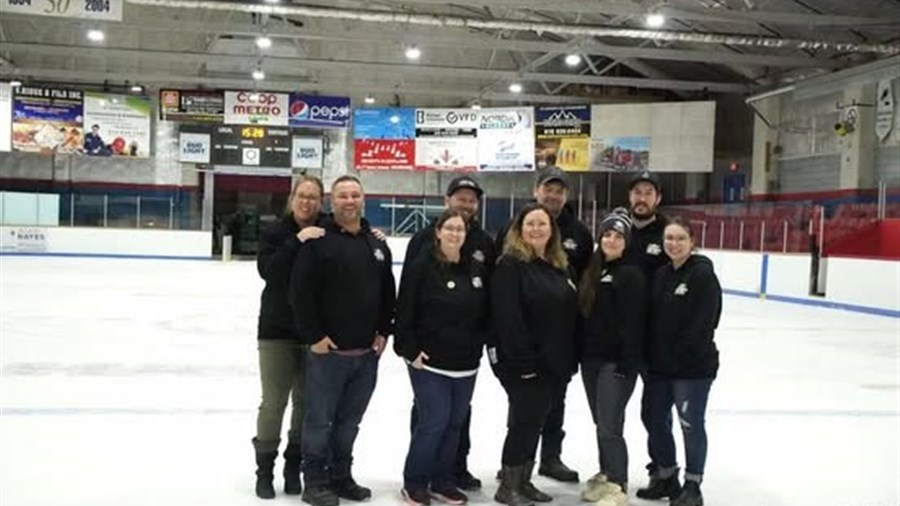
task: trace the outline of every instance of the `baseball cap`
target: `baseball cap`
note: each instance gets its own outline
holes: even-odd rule
[[[555,182],[560,183],[563,187],[568,189],[568,182],[566,174],[562,170],[555,166],[548,166],[539,172],[536,186],[540,186],[548,183]]]
[[[659,178],[655,174],[645,170],[635,174],[632,178],[629,186],[629,190],[634,188],[635,185],[641,182],[647,182],[651,184],[655,189],[657,193],[661,193],[661,184]]]
[[[484,194],[482,189],[476,180],[469,176],[459,176],[452,180],[447,187],[446,196],[450,196],[458,190],[463,189],[469,189],[474,191],[479,198]]]

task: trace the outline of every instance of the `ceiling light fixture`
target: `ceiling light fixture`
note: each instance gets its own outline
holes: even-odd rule
[[[87,37],[90,41],[97,42],[101,42],[105,40],[105,33],[101,30],[96,29],[92,29],[87,31]]]
[[[567,55],[564,60],[567,66],[574,67],[580,64],[582,60],[581,56],[577,54],[573,53]]]
[[[664,15],[660,13],[656,12],[652,12],[647,14],[645,18],[645,23],[647,27],[652,28],[659,28],[664,25],[666,20]]]
[[[515,82],[510,84],[508,88],[510,92],[515,93],[521,93],[523,90],[523,86],[519,83]]]
[[[135,84],[131,86],[130,90],[135,93],[139,93],[143,92],[143,86]]]
[[[276,4],[280,2],[280,0],[264,0],[265,3],[272,4]]]
[[[253,79],[258,81],[261,80],[265,79],[265,72],[260,68],[256,68],[251,74]]]
[[[375,98],[371,95],[365,97],[364,101],[366,104],[370,104],[370,105],[375,103]]]
[[[255,41],[256,45],[259,49],[269,49],[272,45],[272,39],[266,35],[262,35],[257,37]]]
[[[410,60],[418,60],[421,56],[421,50],[417,46],[413,45],[406,48],[405,53],[406,58]]]
[[[482,107],[479,102],[475,102],[469,107],[474,110],[480,110]]]
[[[13,80],[9,82],[9,85],[12,89],[13,88],[21,87],[23,83],[19,80]]]

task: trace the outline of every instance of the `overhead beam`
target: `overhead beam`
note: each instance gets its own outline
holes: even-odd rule
[[[364,62],[360,61],[316,59],[266,56],[263,65],[264,70],[275,72],[293,68],[329,70],[359,70],[422,76],[482,80],[486,81],[500,79],[545,82],[588,84],[598,86],[621,86],[648,89],[655,89],[707,91],[717,93],[745,93],[750,91],[749,85],[720,82],[598,76],[587,76],[564,73],[520,73],[515,70],[489,70],[476,68]],[[24,42],[0,42],[0,51],[11,51],[52,56],[91,57],[116,57],[128,59],[153,59],[164,62],[221,63],[242,64],[255,67],[260,58],[256,55],[215,54],[192,52],[44,44]]]

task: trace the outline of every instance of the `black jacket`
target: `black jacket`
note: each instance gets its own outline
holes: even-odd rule
[[[567,273],[542,260],[528,262],[506,255],[501,257],[493,274],[491,286],[491,313],[498,344],[495,370],[501,378],[506,377],[512,379],[534,373],[567,380],[575,369],[575,330],[577,311],[575,285]]]
[[[649,293],[656,272],[662,267],[668,264],[670,260],[664,251],[663,242],[664,230],[667,224],[666,218],[658,213],[656,220],[642,228],[632,227],[631,232],[631,238],[626,247],[623,257],[624,263],[639,267],[644,274]]]
[[[367,222],[363,221],[361,231],[355,235],[346,232],[336,223],[331,215],[327,215],[317,223],[327,231],[323,237],[306,243],[298,252],[291,277],[290,300],[300,339],[306,344],[313,344],[328,335],[340,349],[358,349],[370,347],[376,333],[386,337],[391,334],[395,297],[395,283],[393,274],[391,253],[386,243],[375,238]]]
[[[288,291],[292,268],[296,255],[302,244],[295,236],[301,230],[291,215],[287,215],[280,220],[263,227],[260,232],[257,262],[258,273],[265,282],[265,286],[262,292],[258,322],[258,339],[298,339],[291,308],[289,304]]]
[[[587,267],[594,249],[594,242],[590,232],[587,228],[575,215],[571,207],[567,203],[556,220],[560,232],[562,245],[570,265],[574,271],[576,285]],[[502,255],[506,235],[512,224],[512,220],[496,235],[496,250],[498,255]]]
[[[595,287],[595,296],[593,306],[589,314],[580,321],[578,336],[579,359],[599,358],[605,361],[616,363],[616,371],[620,374],[631,375],[636,373],[642,354],[646,325],[646,312],[648,296],[643,274],[637,267],[624,264],[621,259],[607,263],[593,282]]]
[[[480,262],[464,256],[458,264],[438,262],[430,248],[426,248],[414,259],[405,265],[401,279],[398,299],[394,348],[397,354],[410,361],[414,361],[423,350],[429,357],[424,364],[440,369],[455,371],[473,370],[478,368],[482,349],[487,337],[489,304],[488,287],[489,280],[487,268]]]
[[[687,379],[715,378],[719,366],[718,351],[714,342],[714,334],[720,319],[722,304],[721,288],[710,259],[694,253],[678,271],[670,264],[660,269],[654,279],[652,297],[652,331],[648,344],[648,365],[651,372],[674,378]]]
[[[475,219],[468,221],[466,239],[461,250],[461,255],[466,258],[472,259],[486,266],[489,274],[495,265],[498,254],[493,239],[480,226]],[[435,235],[435,223],[433,222],[415,234],[408,243],[403,266],[409,265],[424,250],[432,251],[433,247],[433,239]]]

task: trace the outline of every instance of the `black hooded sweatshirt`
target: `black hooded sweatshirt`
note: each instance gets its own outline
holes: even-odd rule
[[[466,238],[461,250],[461,255],[484,265],[490,273],[496,263],[498,254],[493,239],[484,231],[476,220],[472,219],[467,222],[467,229]],[[423,250],[432,251],[435,234],[435,223],[433,220],[429,225],[415,234],[408,243],[403,266],[411,265],[412,261],[416,259]]]
[[[715,378],[719,365],[718,351],[714,341],[714,334],[719,322],[722,306],[722,292],[711,261],[705,256],[694,254],[677,270],[671,264],[660,269],[654,278],[652,296],[652,332],[649,340],[647,353],[649,370],[662,376],[679,379],[696,379]]]
[[[392,325],[396,295],[391,253],[386,243],[375,238],[365,219],[358,234],[351,234],[336,223],[332,215],[327,215],[317,223],[327,231],[323,237],[307,242],[297,253],[290,284],[290,300],[300,339],[306,344],[314,344],[327,335],[342,350],[369,348],[377,333],[387,338],[393,331]]]
[[[459,263],[440,262],[428,247],[415,258],[405,265],[401,279],[397,309],[394,349],[397,354],[411,362],[417,358],[420,352],[425,352],[429,358],[423,363],[434,368],[452,371],[465,371],[478,369],[482,348],[486,341],[489,322],[488,270],[483,264],[468,257],[462,257]]]
[[[631,230],[631,237],[626,247],[623,257],[624,263],[639,267],[644,274],[649,292],[652,283],[657,270],[668,264],[670,260],[664,250],[663,245],[664,230],[667,224],[667,220],[662,214],[656,214],[656,220],[641,228],[633,226]]]
[[[296,255],[302,244],[296,236],[300,229],[293,217],[289,214],[281,219],[262,228],[259,237],[259,251],[257,259],[257,267],[259,275],[266,283],[261,295],[260,310],[258,321],[258,340],[279,340],[298,339],[288,295],[291,272]]]

